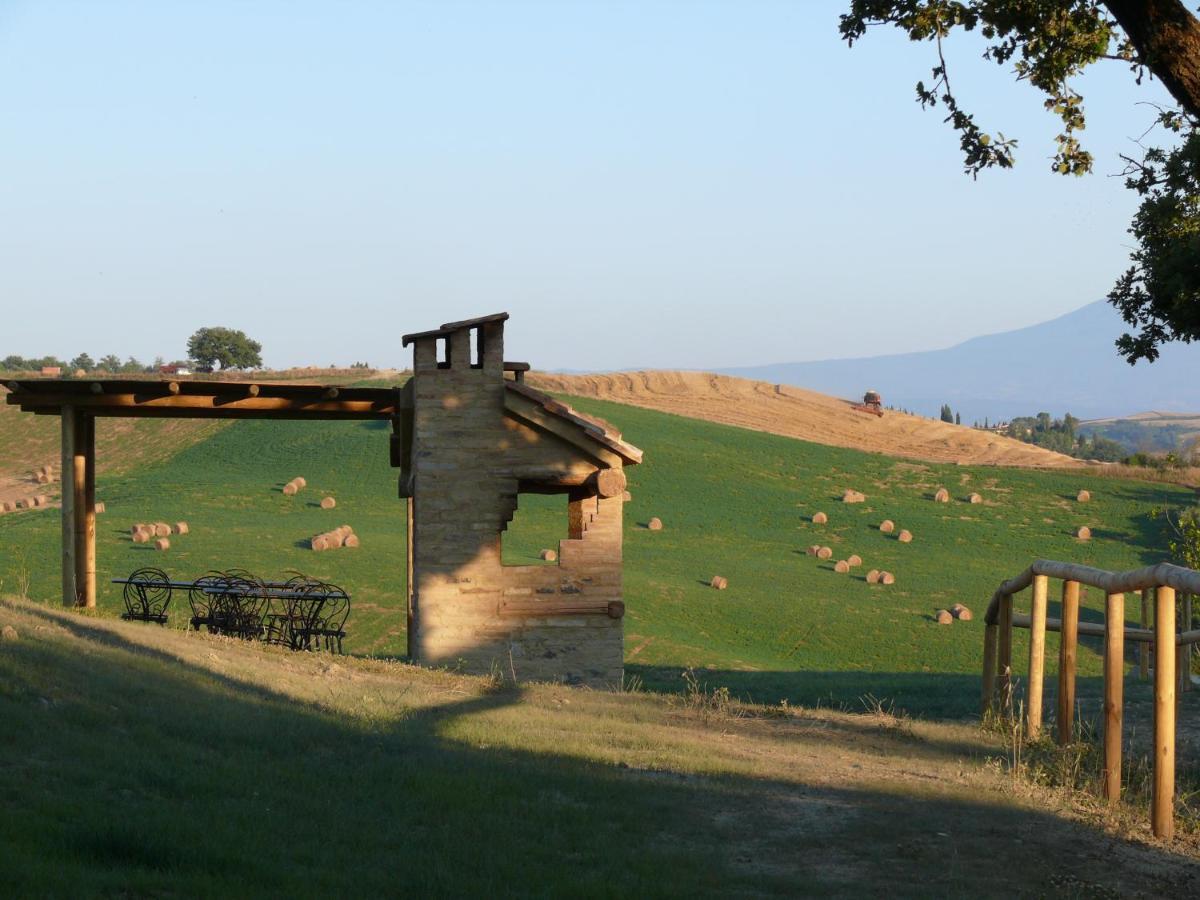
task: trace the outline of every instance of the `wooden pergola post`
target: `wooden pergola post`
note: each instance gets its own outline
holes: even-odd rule
[[[1047,616],[1048,588],[1048,576],[1037,575],[1033,577],[1032,590],[1028,679],[1025,715],[1026,736],[1031,740],[1037,738],[1041,732],[1044,684],[1044,657]]]
[[[1075,695],[1080,585],[1078,581],[1066,580],[1062,586],[1062,601],[1057,708],[1057,731],[1058,743],[1065,746],[1073,740],[1073,716]]]
[[[62,456],[62,597],[64,606],[96,607],[95,503],[95,422],[93,416],[73,406],[63,406],[61,414]]]
[[[1176,594],[1174,588],[1161,586],[1157,589],[1155,623],[1154,713],[1153,729],[1154,753],[1152,808],[1151,816],[1153,833],[1157,837],[1170,840],[1173,835],[1173,821],[1175,762],[1175,642]]]
[[[1109,593],[1106,598],[1104,673],[1103,793],[1105,798],[1114,803],[1119,799],[1121,786],[1123,710],[1124,640],[1124,593]]]

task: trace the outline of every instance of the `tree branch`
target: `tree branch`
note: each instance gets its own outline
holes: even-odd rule
[[[1138,52],[1141,62],[1159,78],[1170,93],[1194,119],[1200,119],[1200,22],[1180,0],[1104,0],[1104,5],[1108,8]]]

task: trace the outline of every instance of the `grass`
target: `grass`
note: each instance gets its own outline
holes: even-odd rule
[[[897,708],[928,716],[966,717],[976,712],[983,609],[995,586],[1041,555],[1119,570],[1159,561],[1166,540],[1150,508],[1191,502],[1191,492],[1177,486],[1065,473],[913,463],[582,398],[573,404],[619,424],[629,440],[646,450],[646,463],[629,470],[632,496],[626,518],[626,669],[649,689],[682,691],[681,671],[692,666],[706,682],[756,702],[855,706],[867,694],[895,701]],[[102,613],[115,616],[122,603],[108,580],[149,564],[183,577],[237,565],[268,576],[298,569],[342,585],[354,596],[347,650],[356,654],[396,658],[405,652],[404,514],[387,457],[387,428],[373,423],[237,422],[136,471],[101,478],[98,493],[109,509],[99,520],[98,550]],[[0,516],[0,580],[10,591],[26,574],[33,598],[53,603],[57,596],[59,523],[55,510]],[[560,498],[528,496],[503,542],[506,561],[528,563],[566,533],[566,505]],[[128,541],[128,524],[146,520],[188,520],[193,533],[176,539],[168,555]],[[318,554],[306,549],[306,538],[345,521],[362,537],[362,547]],[[1080,660],[1083,696],[1099,679],[1098,643],[1085,643]],[[959,601],[973,608],[975,621],[938,627],[932,613]],[[904,546],[875,527],[884,517],[915,533],[914,543]],[[894,587],[867,585],[863,574],[870,568],[888,569],[898,576]],[[865,565],[848,576],[833,573],[833,562],[852,553],[862,555]],[[281,484],[302,473],[310,486],[293,499],[281,496]],[[805,557],[804,547],[819,542],[835,548],[832,561]],[[1092,591],[1084,595],[1084,616],[1096,621],[1104,598]],[[864,504],[842,505],[839,496],[850,486],[868,495]],[[325,492],[338,498],[337,509],[323,512],[314,505]],[[1082,544],[1071,535],[1081,523],[1092,526],[1094,539]],[[955,501],[939,505],[930,499],[937,487],[947,486]],[[664,519],[665,529],[654,534],[640,525],[654,515]],[[705,587],[714,573],[730,579],[726,592]],[[830,524],[817,527],[808,520],[818,509],[829,513]],[[971,490],[984,495],[983,505],[960,501]],[[1088,505],[1073,500],[1080,487],[1093,494]],[[1025,632],[1018,632],[1015,659],[1023,659]]]
[[[1017,789],[992,760],[1005,751],[999,737],[965,725],[910,721],[879,708],[857,716],[825,710],[747,706],[697,684],[680,698],[534,685],[498,691],[486,680],[388,662],[290,653],[220,638],[94,618],[20,602],[0,601],[0,625],[15,625],[20,637],[0,643],[0,863],[11,896],[433,895],[705,896],[739,894],[807,896],[1107,896],[1109,892],[1182,895],[1195,865],[1182,851],[1119,840],[1072,819],[1056,793],[1038,787]],[[1143,825],[1115,837],[1145,837]]]

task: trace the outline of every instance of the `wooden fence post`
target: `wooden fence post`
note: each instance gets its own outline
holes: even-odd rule
[[[1080,593],[1080,582],[1067,580],[1062,583],[1062,600],[1057,709],[1057,722],[1058,744],[1065,745],[1071,743],[1073,736],[1073,715],[1075,695],[1079,603]]]
[[[1180,672],[1178,673],[1181,692],[1188,692],[1192,691],[1191,666],[1194,644],[1189,643],[1180,646],[1179,664]],[[1190,593],[1184,593],[1182,599],[1182,627],[1177,630],[1182,631],[1191,630],[1192,615],[1193,607],[1192,600],[1194,596]]]
[[[1124,594],[1107,594],[1106,601],[1105,630],[1104,678],[1103,793],[1105,798],[1114,803],[1119,799],[1121,784],[1123,705],[1124,645]]]
[[[1175,750],[1175,589],[1162,586],[1157,589],[1155,623],[1154,712],[1154,761],[1152,807],[1152,829],[1156,837],[1168,840],[1173,837],[1173,821],[1175,766],[1174,756]]]
[[[1036,738],[1041,732],[1044,684],[1044,658],[1048,593],[1048,577],[1043,575],[1034,575],[1032,583],[1032,592],[1029,655],[1028,680],[1026,693],[1025,725],[1027,738],[1031,740]]]
[[[981,714],[985,716],[995,708],[996,677],[997,673],[998,637],[999,628],[997,624],[986,624],[984,634],[983,663],[981,694]]]
[[[1142,590],[1140,594],[1140,627],[1146,630],[1149,626],[1149,608],[1153,598],[1153,589],[1148,588]],[[1149,674],[1150,644],[1141,641],[1138,646],[1139,676],[1142,680],[1148,680]]]
[[[1000,704],[1004,715],[1012,715],[1012,650],[1013,628],[1013,599],[1011,595],[1006,595],[1001,598],[999,610],[998,665],[1000,696]]]

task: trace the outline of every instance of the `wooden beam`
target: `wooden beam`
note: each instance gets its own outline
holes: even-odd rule
[[[255,397],[227,393],[207,395],[182,394],[113,394],[72,396],[57,394],[36,394],[23,393],[9,395],[10,403],[15,399],[23,411],[58,415],[68,405],[102,416],[146,416],[227,418],[240,417],[377,419],[390,417],[395,409],[391,396],[377,400],[338,399],[332,400],[261,396]]]
[[[1111,593],[1106,596],[1105,625],[1106,630],[1103,669],[1104,678],[1103,791],[1104,797],[1114,804],[1119,800],[1121,784],[1123,710],[1124,644],[1124,593]]]
[[[1057,735],[1059,745],[1065,746],[1073,741],[1073,719],[1076,683],[1077,647],[1080,586],[1078,582],[1065,581],[1062,586],[1062,624],[1059,659],[1057,710]]]
[[[1154,632],[1137,628],[1126,627],[1124,637],[1127,642],[1154,642]],[[1097,623],[1079,622],[1077,628],[1078,634],[1083,635],[1103,638],[1107,633],[1104,625]],[[1023,614],[1015,614],[1013,618],[1014,626],[1020,628],[1029,628],[1031,623],[1030,616]],[[1047,618],[1046,630],[1050,632],[1060,632],[1062,628],[1062,620],[1053,618]]]
[[[1154,672],[1154,719],[1153,723],[1154,759],[1151,821],[1154,835],[1167,841],[1173,836],[1174,788],[1175,717],[1176,713],[1175,694],[1175,590],[1169,587],[1159,587],[1156,599],[1155,629],[1157,635]]]

